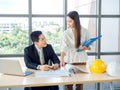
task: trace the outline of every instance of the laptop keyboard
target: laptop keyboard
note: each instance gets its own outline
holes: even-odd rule
[[[29,75],[33,73],[32,71],[26,70],[24,72],[25,75]]]

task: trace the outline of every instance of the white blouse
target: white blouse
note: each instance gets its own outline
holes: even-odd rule
[[[61,52],[64,52],[65,54],[64,61],[67,63],[73,63],[82,62],[86,62],[86,61],[88,58],[88,56],[86,52],[85,51],[77,52],[75,46],[75,40],[74,35],[71,29],[68,29],[64,31],[62,36],[61,39]],[[89,34],[88,30],[82,27],[81,30],[81,43],[83,43],[89,39]]]

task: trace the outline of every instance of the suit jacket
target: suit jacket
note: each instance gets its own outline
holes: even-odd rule
[[[37,69],[37,66],[41,64],[40,61],[40,59],[36,48],[34,44],[33,44],[29,46],[24,49],[24,59],[25,63],[28,68]],[[44,64],[48,64],[49,62],[49,60],[51,60],[53,64],[59,64],[60,62],[52,47],[50,44],[47,44],[47,46],[43,48],[44,59],[44,61],[45,59]]]

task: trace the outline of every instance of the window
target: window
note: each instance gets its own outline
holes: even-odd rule
[[[57,52],[55,53],[60,53],[60,43],[61,35],[63,31],[63,18],[54,18],[50,17],[44,18],[45,17],[41,18],[43,17],[39,18],[33,18],[32,26],[33,25],[32,27],[34,28],[31,30],[35,31],[33,30],[41,30],[44,34],[46,36],[47,42],[51,44],[55,50]]]
[[[103,36],[101,42],[101,51],[104,52],[120,52],[120,19],[118,18],[102,18],[101,23],[101,31]]]
[[[0,0],[0,14],[28,14],[28,0]],[[24,3],[23,4],[23,2],[24,2]]]
[[[18,17],[20,18],[16,17],[18,18],[12,18],[7,17],[3,18],[0,18],[0,38],[1,36],[0,41],[1,41],[0,44],[0,52],[3,54],[19,54],[23,53],[23,50],[25,46],[29,44],[28,41],[29,40],[28,37],[28,19],[26,18]]]
[[[102,14],[105,14],[110,15],[108,14],[116,15],[114,14],[119,15],[120,13],[120,1],[118,0],[101,0],[102,2]],[[108,4],[108,2],[109,2],[109,3]]]
[[[96,14],[96,0],[68,0],[68,12],[74,10],[78,11],[80,15],[83,14],[92,14],[90,15]]]
[[[88,51],[89,57],[96,58],[100,58],[101,55],[113,55],[114,58],[118,55],[120,54],[120,18],[120,7],[120,1],[118,0],[0,0],[0,52],[0,56],[4,56],[3,57],[15,55],[17,56],[22,55],[23,57],[23,52],[24,48],[32,43],[29,37],[30,33],[35,30],[42,30],[46,37],[48,43],[52,44],[55,51],[58,55],[60,52],[60,40],[62,32],[64,31],[67,26],[66,27],[66,22],[65,17],[68,12],[74,10],[78,11],[80,16],[81,25],[89,30],[91,37],[94,37],[101,34],[102,38],[95,43],[91,51]]]
[[[32,0],[32,10],[33,14],[63,14],[63,9],[64,11],[63,6],[63,0],[51,0],[53,1],[49,0]]]

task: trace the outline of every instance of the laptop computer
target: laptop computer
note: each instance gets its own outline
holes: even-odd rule
[[[26,70],[28,69],[24,67],[24,69],[20,63],[21,62],[17,59],[0,59],[0,72],[6,74],[15,75],[24,76],[32,74],[33,72],[29,70]]]

